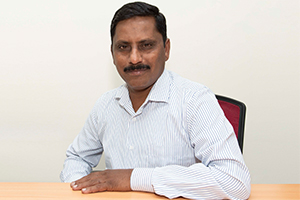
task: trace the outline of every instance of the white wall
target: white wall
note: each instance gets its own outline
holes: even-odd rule
[[[109,28],[111,19],[115,11],[127,1],[118,0],[103,2],[96,0],[83,1],[73,0],[40,1],[36,0],[0,0],[0,157],[0,181],[25,181],[58,182],[64,159],[66,149],[81,129],[92,107],[99,96],[106,91],[116,87],[122,83],[112,63],[110,52],[110,43]],[[299,88],[300,47],[299,38],[299,0],[259,0],[245,1],[231,0],[223,1],[215,0],[197,1],[199,0],[171,1],[152,0],[148,1],[158,6],[167,18],[168,34],[171,40],[171,56],[166,67],[185,77],[209,86],[215,93],[230,96],[245,102],[247,106],[247,116],[244,149],[244,157],[252,176],[252,183],[300,183],[300,173]]]

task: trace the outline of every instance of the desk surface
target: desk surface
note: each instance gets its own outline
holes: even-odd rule
[[[66,200],[70,199],[75,200],[105,199],[124,200],[135,200],[139,199],[148,200],[166,200],[167,198],[156,195],[151,193],[137,192],[106,192],[84,195],[79,191],[74,192],[70,188],[68,183],[10,183],[2,182],[0,185],[0,200],[15,200],[19,199],[26,200],[34,200],[53,199]],[[250,200],[281,200],[300,199],[300,184],[257,184],[252,184],[252,188]],[[176,200],[183,199],[185,198],[179,198]]]

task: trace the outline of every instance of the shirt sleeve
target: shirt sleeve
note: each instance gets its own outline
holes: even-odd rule
[[[137,191],[154,192],[154,189],[151,182],[151,178],[154,170],[154,168],[136,168],[132,171],[130,183],[131,189]]]
[[[143,188],[148,188],[147,191],[152,187],[156,194],[162,195],[171,198],[183,197],[191,199],[247,199],[250,195],[250,175],[248,169],[245,164],[232,127],[226,118],[214,95],[209,89],[205,89],[193,95],[188,104],[186,113],[187,127],[190,138],[190,142],[194,149],[196,158],[201,161],[188,167],[173,165],[155,168],[151,172],[143,169],[135,169],[131,180],[132,184],[133,190],[143,190]],[[151,175],[151,181],[144,181],[140,182],[135,179],[143,180]],[[145,184],[141,187],[134,184]],[[135,175],[135,170],[139,176]]]
[[[64,163],[64,167],[60,175],[61,182],[71,182],[79,179],[91,173],[93,167],[96,167],[100,160],[103,150],[102,144],[99,139],[97,132],[99,128],[98,123],[97,107],[95,106],[91,112],[83,128],[74,140],[72,144],[68,148],[66,154],[67,157]]]

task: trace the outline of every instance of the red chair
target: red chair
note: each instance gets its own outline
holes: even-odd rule
[[[243,147],[244,131],[246,112],[246,108],[245,104],[239,101],[226,97],[218,95],[216,95],[216,97],[220,105],[224,112],[226,117],[232,125],[234,129],[238,142],[241,151],[243,154]]]

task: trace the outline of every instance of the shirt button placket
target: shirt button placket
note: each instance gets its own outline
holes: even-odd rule
[[[127,144],[129,150],[133,150],[134,148],[133,143],[132,145],[132,141],[133,137],[132,139],[131,135],[129,135],[129,139],[130,138],[128,142],[128,146]],[[128,125],[129,128],[130,126],[130,124],[136,122],[136,118],[134,115],[129,122]]]

